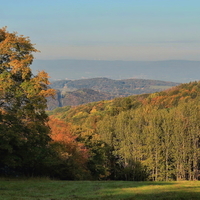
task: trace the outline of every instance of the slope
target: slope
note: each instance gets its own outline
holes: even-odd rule
[[[122,180],[153,180],[157,181],[162,180],[196,180],[199,178],[200,162],[200,82],[192,82],[187,84],[182,84],[164,91],[150,94],[144,94],[118,98],[107,101],[101,101],[73,107],[66,107],[53,110],[49,114],[61,119],[72,125],[73,133],[77,136],[77,140],[83,142],[91,153],[90,162],[90,168],[96,175],[102,178]]]

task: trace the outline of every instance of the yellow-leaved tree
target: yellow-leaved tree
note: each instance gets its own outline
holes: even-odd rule
[[[32,63],[34,58],[33,53],[38,51],[31,42],[29,38],[22,35],[19,35],[15,32],[11,33],[7,31],[6,27],[0,29],[0,158],[0,173],[7,174],[18,171],[18,173],[23,171],[24,174],[38,174],[45,157],[47,153],[48,143],[50,140],[49,134],[50,132],[48,127],[46,124],[48,118],[45,112],[46,106],[46,97],[54,95],[54,90],[49,88],[48,74],[43,71],[39,72],[37,75],[33,75],[30,66]]]

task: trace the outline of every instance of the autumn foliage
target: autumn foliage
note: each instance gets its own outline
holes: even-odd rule
[[[77,136],[73,134],[71,129],[71,125],[63,121],[50,116],[49,119],[48,124],[51,129],[51,137],[53,141],[54,142],[58,142],[63,144],[64,146],[65,144],[65,150],[66,158],[72,156],[73,156],[74,153],[80,154],[80,158],[79,162],[81,162],[87,159],[88,157],[86,147],[85,149],[84,144],[81,143],[76,141]]]
[[[200,82],[195,81],[190,83],[180,85],[164,91],[151,94],[136,95],[122,98],[118,98],[108,101],[104,101],[92,103],[70,108],[68,107],[48,112],[57,118],[61,118],[70,123],[75,135],[84,142],[92,156],[89,159],[89,168],[95,177],[99,179],[128,180],[150,180],[154,181],[181,180],[198,180],[200,176],[199,174],[200,168],[200,122]]]
[[[51,129],[51,136],[52,140],[51,144],[53,148],[56,152],[58,157],[59,158],[57,162],[60,163],[56,167],[60,166],[61,167],[55,172],[55,176],[59,176],[59,178],[66,179],[83,179],[87,177],[89,173],[87,169],[88,153],[88,151],[84,145],[84,144],[77,141],[77,137],[73,134],[71,129],[71,125],[63,121],[50,116],[48,123],[48,124]]]

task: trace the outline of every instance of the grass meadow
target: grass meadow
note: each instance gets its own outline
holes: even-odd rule
[[[60,181],[44,179],[33,179],[23,180],[7,179],[3,178],[5,179],[0,179],[0,200],[56,200],[85,199],[83,200],[91,199],[95,200],[102,199],[107,200],[111,199],[144,200],[196,200],[200,199],[200,182],[198,181],[165,182],[143,182],[109,181]]]

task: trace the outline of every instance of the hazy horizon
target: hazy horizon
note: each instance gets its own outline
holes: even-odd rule
[[[200,61],[173,60],[159,61],[129,61],[93,60],[82,60],[64,59],[46,60],[42,60],[36,59],[33,63],[31,67],[34,73],[40,70],[43,70],[47,72],[51,78],[51,80],[57,80],[70,79],[68,80],[78,79],[93,78],[102,77],[114,79],[126,79],[130,78],[147,79],[161,80],[166,81],[171,81],[175,82],[184,83],[197,80],[200,80],[199,73],[200,75]]]
[[[84,58],[86,59],[74,58],[76,59],[70,58],[37,58],[35,56],[33,62],[37,60],[37,61],[39,60],[43,61],[42,60],[46,61],[49,60],[71,60],[75,61],[73,60],[78,61],[116,61],[131,62],[153,62],[168,61],[179,61],[194,62],[199,62],[200,60],[196,60],[182,59],[168,59],[158,60],[160,59],[156,60],[157,59],[153,60],[134,60],[136,59],[131,60],[117,59],[88,59]]]

